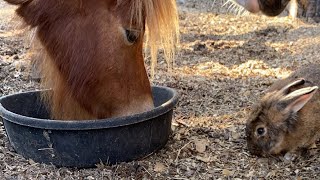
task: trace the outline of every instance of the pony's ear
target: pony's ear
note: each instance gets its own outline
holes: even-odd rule
[[[317,91],[318,87],[316,86],[312,86],[314,87],[308,87],[300,89],[297,90],[292,92],[283,98],[281,100],[282,104],[283,102],[285,106],[285,111],[290,111],[295,113],[299,111],[313,96]]]
[[[17,5],[22,4],[28,1],[31,1],[29,0],[3,0],[10,4]]]

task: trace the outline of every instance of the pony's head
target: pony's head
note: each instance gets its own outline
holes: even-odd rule
[[[44,50],[42,71],[44,75],[41,83],[53,89],[53,93],[45,98],[50,104],[53,117],[61,119],[83,119],[102,118],[120,116],[141,112],[154,108],[149,80],[144,65],[143,51],[144,37],[148,38],[147,45],[150,49],[153,68],[156,61],[158,48],[163,48],[166,59],[170,62],[173,54],[178,32],[178,21],[175,0],[45,0],[6,0],[7,2],[18,5],[17,13],[31,28],[37,28],[37,36]]]

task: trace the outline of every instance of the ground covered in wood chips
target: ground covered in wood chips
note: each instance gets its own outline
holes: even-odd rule
[[[181,31],[181,42],[173,71],[169,74],[166,69],[166,63],[160,58],[153,84],[169,86],[176,89],[180,95],[180,100],[176,108],[172,127],[173,132],[167,145],[156,153],[146,158],[133,162],[109,166],[101,164],[91,169],[57,168],[50,165],[39,164],[20,156],[11,148],[5,133],[3,125],[0,120],[0,179],[84,179],[88,180],[97,179],[306,179],[320,179],[320,148],[312,149],[307,156],[295,155],[291,158],[260,158],[250,155],[246,147],[244,125],[251,105],[256,102],[263,93],[275,80],[286,76],[295,69],[310,63],[318,63],[320,55],[320,25],[304,19],[293,20],[287,17],[268,18],[264,16],[250,15],[237,16],[227,11],[227,6],[222,7],[223,2],[204,0],[186,0],[180,1],[179,7]],[[0,1],[0,95],[11,94],[15,92],[32,90],[38,88],[38,83],[32,80],[29,69],[31,56],[28,52],[30,45],[24,36],[20,35],[11,19],[14,11],[13,7]]]

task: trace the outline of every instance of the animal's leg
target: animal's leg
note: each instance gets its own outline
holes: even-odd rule
[[[298,4],[297,0],[291,0],[288,5],[288,7],[287,5],[290,17],[295,18],[297,17],[298,9]]]
[[[320,1],[318,1],[320,0],[316,1],[315,6],[315,10],[316,8],[315,12],[315,16],[318,17],[320,16]]]
[[[319,23],[320,21],[320,0],[314,0],[312,5],[310,2],[311,7],[313,4],[314,10],[312,18],[315,22]]]

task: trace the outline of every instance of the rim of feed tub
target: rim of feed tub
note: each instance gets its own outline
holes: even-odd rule
[[[174,107],[178,101],[178,96],[177,92],[173,89],[167,87],[161,86],[152,86],[152,89],[159,88],[157,89],[165,90],[171,96],[169,100],[162,104],[149,111],[144,112],[127,116],[118,117],[112,118],[101,119],[87,120],[63,120],[43,119],[30,117],[22,115],[12,112],[7,109],[3,107],[2,103],[3,99],[11,98],[18,95],[17,94],[7,95],[0,98],[0,115],[5,119],[10,122],[25,126],[37,128],[56,130],[82,130],[99,129],[112,128],[131,125],[131,124],[135,124],[150,120],[156,117],[166,113],[174,108]],[[37,90],[35,91],[31,91],[20,93],[18,94],[21,95],[32,93],[39,93],[44,91],[42,90]]]

